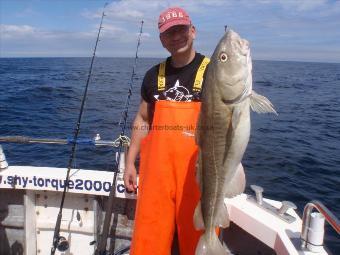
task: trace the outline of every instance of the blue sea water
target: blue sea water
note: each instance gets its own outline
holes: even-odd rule
[[[297,204],[300,216],[304,205],[310,200],[317,199],[321,201],[336,215],[340,218],[340,68],[340,64],[291,62],[253,61],[253,86],[255,91],[269,98],[280,115],[259,115],[252,112],[252,125],[251,138],[243,162],[245,166],[247,178],[247,192],[251,192],[248,185],[255,184],[264,187],[264,197],[280,200],[290,200]],[[21,135],[48,138],[72,138],[80,107],[80,103],[86,82],[90,62],[90,58],[17,58],[9,59],[1,58],[0,63],[0,136]],[[103,139],[116,139],[120,132],[119,122],[128,91],[134,59],[124,58],[96,58],[81,127],[80,138],[93,138],[98,132]],[[59,145],[17,144],[2,144],[10,165],[26,165],[66,167],[70,151],[70,146]],[[113,166],[114,151],[109,148],[96,148],[86,145],[78,145],[75,166],[87,169],[112,170]],[[130,124],[138,108],[140,87],[145,71],[160,60],[156,59],[139,59],[136,76],[134,80],[128,121]],[[326,244],[334,254],[340,254],[340,239],[327,224],[326,233]]]

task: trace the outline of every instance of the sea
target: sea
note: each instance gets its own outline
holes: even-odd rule
[[[271,100],[279,115],[251,113],[251,137],[243,161],[246,172],[247,184],[246,192],[251,193],[250,185],[255,184],[264,187],[263,197],[278,200],[288,200],[296,203],[300,217],[306,203],[312,200],[320,200],[340,219],[340,64],[331,63],[284,62],[278,61],[253,61],[253,90]],[[0,136],[28,136],[38,138],[54,138],[67,139],[73,137],[88,76],[91,58],[0,58]],[[139,58],[133,78],[132,74],[134,58],[95,58],[80,128],[79,138],[94,138],[98,133],[103,140],[115,140],[123,130],[121,124],[125,122],[123,111],[128,108],[127,126],[124,132],[129,135],[132,122],[140,101],[140,88],[144,73],[161,59]],[[1,143],[9,165],[20,165],[66,167],[70,156],[71,145],[21,144]],[[78,145],[73,167],[110,171],[114,170],[115,148]],[[340,254],[340,239],[333,229],[326,223],[325,243],[332,254]],[[132,89],[131,99],[127,101],[130,85]]]

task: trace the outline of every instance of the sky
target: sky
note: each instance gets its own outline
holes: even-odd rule
[[[166,57],[169,53],[161,46],[157,25],[159,13],[169,6],[181,6],[188,12],[197,31],[197,37],[195,41],[195,49],[209,57],[223,34],[225,24],[250,42],[253,59],[262,60],[306,61],[311,62],[335,62],[340,63],[340,0],[197,0],[119,0],[115,1],[93,0],[0,0],[0,57],[88,57],[92,54],[104,5],[107,1],[103,30],[98,47],[97,56],[102,57],[134,57],[141,21],[144,21],[142,38],[139,53],[139,57]]]

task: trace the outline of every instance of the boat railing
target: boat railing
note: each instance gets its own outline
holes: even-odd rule
[[[308,235],[309,237],[308,232],[310,231],[310,227],[312,210],[315,209],[324,216],[325,219],[339,235],[340,233],[340,227],[339,220],[324,204],[319,201],[315,200],[313,200],[306,205],[304,209],[302,221],[302,226],[301,237],[302,243],[301,247],[306,249],[308,242],[309,244]]]
[[[34,144],[32,143],[39,144],[56,144],[63,145],[76,143],[77,144],[85,144],[89,145],[100,146],[119,147],[120,143],[129,145],[129,138],[125,136],[120,136],[115,140],[103,140],[101,139],[99,134],[98,134],[93,138],[79,138],[75,140],[72,138],[63,139],[49,138],[37,138],[25,136],[0,136],[0,142],[9,143],[19,143]]]

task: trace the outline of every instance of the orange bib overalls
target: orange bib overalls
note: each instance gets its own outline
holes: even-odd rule
[[[152,127],[147,137],[142,140],[141,144],[140,159],[139,186],[134,230],[130,255],[169,255],[176,225],[180,251],[180,255],[193,255],[200,236],[202,232],[195,230],[193,224],[193,214],[200,197],[199,188],[195,178],[195,168],[198,148],[195,143],[194,133],[201,104],[200,102],[190,102],[156,101]],[[201,68],[204,61],[210,61],[205,59],[198,70],[194,84],[198,83],[197,78],[201,69],[202,80],[205,67]],[[160,78],[162,71],[160,66],[158,85],[160,85]]]

